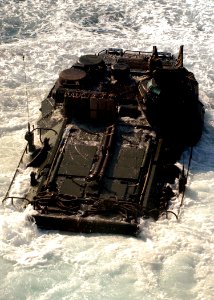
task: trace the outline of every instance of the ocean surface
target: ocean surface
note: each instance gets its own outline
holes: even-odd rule
[[[214,0],[133,0],[129,1],[103,0],[90,1],[84,0],[0,0],[0,195],[1,201],[7,190],[26,143],[24,137],[28,121],[34,125],[39,115],[40,103],[54,83],[60,71],[72,65],[80,54],[93,54],[107,47],[150,51],[155,44],[160,51],[171,51],[177,55],[180,44],[184,46],[184,65],[194,73],[199,83],[201,100],[204,104],[206,113],[204,133],[201,140],[194,149],[187,189],[179,221],[163,218],[156,222],[150,220],[142,221],[140,234],[137,238],[112,235],[88,235],[41,231],[25,218],[32,207],[27,207],[25,211],[13,207],[8,203],[0,206],[0,300],[45,300],[72,299],[103,300],[126,299],[139,300],[169,299],[178,300],[214,300],[214,245],[213,241],[214,225],[213,217],[214,209],[214,94],[213,87],[214,75],[213,71],[214,63]],[[21,194],[25,191],[24,175],[16,184],[14,193]],[[182,158],[187,164],[188,150]]]

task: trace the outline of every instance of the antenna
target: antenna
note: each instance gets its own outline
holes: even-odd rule
[[[24,53],[22,56],[23,60],[24,73],[25,79],[25,87],[26,103],[27,112],[28,124],[28,131],[30,131],[29,115],[29,102],[28,98],[27,83],[26,68],[25,57]]]
[[[22,55],[23,61],[24,70],[25,82],[25,87],[26,101],[27,115],[28,121],[28,125],[27,123],[28,130],[25,135],[25,139],[27,140],[28,144],[28,148],[29,152],[33,152],[35,151],[34,138],[34,132],[30,130],[29,113],[29,101],[28,96],[27,85],[26,68],[25,58],[24,54]]]

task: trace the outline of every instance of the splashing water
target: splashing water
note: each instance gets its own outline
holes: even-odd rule
[[[81,54],[94,53],[108,47],[150,51],[153,45],[157,45],[159,50],[177,52],[180,45],[184,43],[185,49],[184,65],[194,72],[200,86],[200,97],[206,107],[205,130],[201,140],[193,152],[193,157],[184,205],[180,221],[163,219],[156,222],[150,220],[142,221],[141,232],[138,238],[109,235],[77,235],[54,232],[40,231],[26,217],[32,208],[28,206],[25,211],[18,211],[8,205],[0,207],[0,260],[1,266],[0,299],[149,299],[214,299],[213,259],[214,255],[213,240],[214,224],[212,215],[214,210],[213,192],[214,184],[214,121],[213,102],[214,94],[212,88],[214,76],[213,71],[213,1],[189,0],[175,2],[171,0],[145,1],[141,0],[125,1],[106,0],[91,2],[84,0],[21,0],[0,0],[0,24],[1,28],[0,53],[0,89],[1,93],[0,110],[0,197],[4,197],[25,145],[24,136],[28,121],[34,125],[39,115],[40,103],[51,88],[60,71],[70,66]],[[18,182],[16,186],[17,191],[24,188],[24,182]],[[27,108],[26,88],[30,115],[28,120]],[[25,67],[23,63],[23,54],[25,58]]]

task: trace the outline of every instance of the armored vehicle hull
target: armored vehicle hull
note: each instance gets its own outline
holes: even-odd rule
[[[32,204],[34,208],[33,219],[40,228],[79,232],[92,232],[125,234],[132,235],[137,233],[141,218],[153,217],[156,221],[161,214],[167,214],[170,200],[185,192],[186,176],[184,169],[179,169],[176,163],[185,147],[193,147],[200,138],[202,132],[204,108],[198,97],[198,85],[193,74],[184,69],[182,59],[183,55],[182,46],[177,60],[171,53],[159,52],[153,46],[153,52],[149,53],[138,51],[124,51],[120,49],[106,49],[95,55],[84,55],[71,67],[61,72],[58,79],[41,106],[41,114],[37,128],[29,128],[25,137],[28,143],[22,157],[4,201],[9,198],[14,200],[16,196],[11,194],[11,189],[21,169],[29,171],[29,189],[22,201]]]

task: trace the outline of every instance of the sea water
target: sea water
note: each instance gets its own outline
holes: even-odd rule
[[[0,298],[5,300],[14,299],[42,300],[51,299],[136,299],[186,299],[209,300],[214,299],[214,251],[213,240],[214,224],[213,220],[214,204],[214,123],[213,60],[214,54],[213,17],[214,5],[213,0],[146,0],[119,1],[113,0],[98,0],[94,1],[80,0],[0,0],[0,168],[0,196],[2,200],[7,190],[26,143],[24,137],[28,122],[34,126],[39,115],[40,103],[54,83],[60,71],[71,66],[80,55],[88,53],[93,54],[107,47],[119,47],[125,49],[150,51],[155,44],[160,51],[171,51],[176,54],[180,45],[184,44],[184,65],[194,73],[199,83],[200,97],[205,106],[205,129],[201,140],[194,149],[185,197],[179,221],[174,218],[167,219],[163,218],[156,222],[149,220],[142,220],[141,231],[138,238],[110,235],[89,235],[52,232],[39,230],[25,218],[33,208],[28,207],[23,211],[8,204],[0,206]],[[16,184],[14,193],[21,194],[25,189],[25,183],[19,180]],[[181,160],[188,164],[188,149]]]

